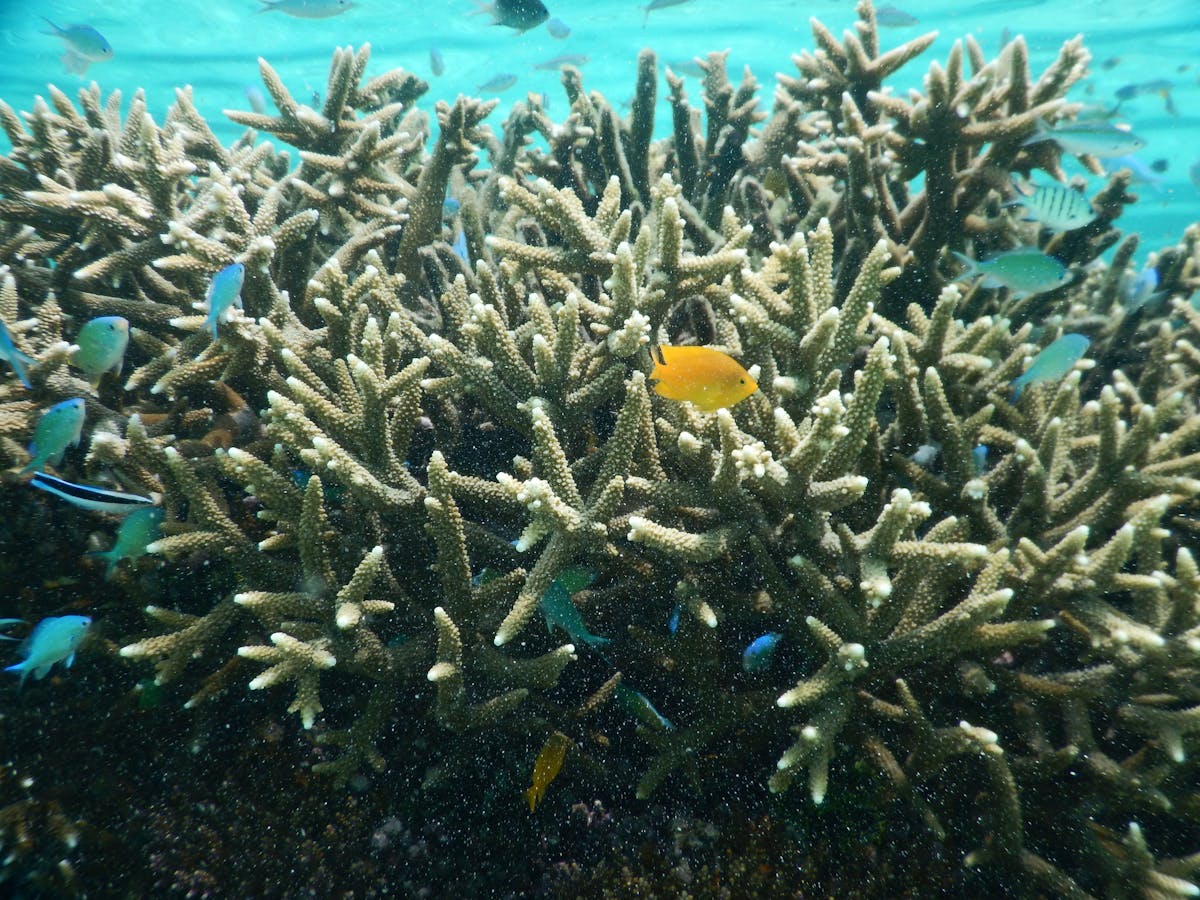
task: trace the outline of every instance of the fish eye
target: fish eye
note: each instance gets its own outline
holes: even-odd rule
[[[743,378],[739,378],[739,384],[745,384],[745,379]]]

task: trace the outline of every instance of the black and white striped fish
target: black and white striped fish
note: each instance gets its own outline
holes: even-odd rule
[[[1042,185],[1022,184],[1014,179],[1014,186],[1021,195],[1004,206],[1024,206],[1027,214],[1025,220],[1038,222],[1054,231],[1070,231],[1086,226],[1096,219],[1096,213],[1087,197],[1079,191],[1058,185]]]
[[[74,505],[95,511],[123,515],[138,509],[154,505],[154,498],[123,492],[108,490],[94,486],[72,483],[39,471],[34,473],[31,485],[61,498]]]

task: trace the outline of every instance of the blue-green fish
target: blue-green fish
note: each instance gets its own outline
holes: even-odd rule
[[[1027,221],[1037,221],[1053,231],[1068,231],[1084,227],[1096,219],[1096,213],[1088,199],[1081,192],[1058,185],[1021,185],[1014,180],[1014,185],[1020,195],[1004,206],[1022,206],[1026,209]]]
[[[625,710],[653,728],[660,728],[667,731],[673,730],[673,724],[655,708],[649,699],[641,692],[622,683],[618,683],[615,690],[616,699]]]
[[[1159,281],[1157,270],[1152,267],[1147,266],[1136,275],[1124,273],[1119,284],[1119,293],[1126,309],[1131,313],[1139,309],[1151,301],[1161,298],[1163,294],[1157,292]]]
[[[120,560],[125,559],[135,561],[146,553],[146,547],[161,537],[160,526],[164,517],[164,510],[156,507],[136,509],[126,517],[118,529],[113,547],[107,551],[100,551],[88,554],[104,559],[107,563],[105,575],[106,580],[110,580]]]
[[[1127,130],[1099,120],[1059,123],[1052,127],[1043,120],[1037,119],[1035,133],[1021,143],[1024,146],[1052,139],[1063,151],[1076,155],[1090,155],[1097,158],[1112,158],[1134,153],[1146,146],[1145,141]]]
[[[47,18],[42,17],[52,30],[43,33],[59,38],[63,43],[65,51],[60,60],[70,74],[84,75],[92,63],[108,61],[114,57],[114,49],[100,32],[90,26],[73,24],[61,29]]]
[[[563,40],[570,36],[571,32],[570,26],[565,22],[558,18],[551,18],[546,23],[546,29],[552,38],[559,40]]]
[[[1072,275],[1060,261],[1032,247],[1025,247],[1002,253],[986,261],[975,261],[958,252],[953,252],[953,256],[967,268],[957,278],[984,276],[983,286],[987,288],[1008,288],[1016,299],[1052,290],[1070,282]]]
[[[971,454],[976,475],[981,476],[987,473],[987,465],[988,447],[983,444],[979,444],[972,449]]]
[[[549,12],[541,0],[494,0],[494,2],[482,2],[476,0],[477,10],[472,15],[485,14],[492,15],[492,24],[512,28],[520,33],[527,31],[546,21],[549,17]]]
[[[317,19],[333,17],[344,13],[356,5],[352,0],[259,0],[264,5],[257,12],[279,11],[287,15],[300,18]]]
[[[40,469],[48,462],[54,465],[59,465],[68,446],[77,446],[80,440],[85,416],[85,401],[81,398],[73,398],[56,404],[44,412],[35,429],[33,440],[28,449],[32,458],[19,474]]]
[[[77,336],[75,342],[78,348],[72,355],[72,363],[86,374],[95,386],[103,374],[109,371],[120,373],[129,339],[129,322],[121,316],[106,316],[93,319],[84,324]]]
[[[120,515],[125,515],[131,512],[154,504],[154,498],[124,492],[110,490],[94,486],[73,483],[42,472],[35,472],[29,484],[52,494],[76,506],[94,511]]]
[[[590,573],[578,574],[583,570],[568,569],[555,579],[540,599],[540,607],[546,620],[548,631],[556,625],[564,630],[574,642],[585,644],[594,648],[602,647],[610,643],[610,639],[593,634],[588,630],[578,609],[571,598],[573,593],[583,589],[591,580]]]
[[[775,632],[770,632],[757,638],[746,647],[742,656],[742,666],[744,671],[749,674],[754,674],[764,672],[771,667],[782,634]]]
[[[28,366],[33,364],[34,360],[17,349],[5,324],[0,320],[0,358],[4,359],[12,368],[24,387],[28,388],[32,387],[28,374]]]
[[[682,602],[676,601],[673,606],[669,615],[667,626],[669,634],[673,636],[677,633],[681,619],[682,609]]]
[[[1072,333],[1063,335],[1037,354],[1029,368],[1011,383],[1013,387],[1012,403],[1017,401],[1025,386],[1059,379],[1066,375],[1085,354],[1091,341],[1083,335]]]
[[[452,250],[469,268],[471,265],[467,243],[464,230],[460,227],[456,229],[456,234],[452,246]]]
[[[226,320],[231,307],[242,309],[241,291],[244,283],[245,267],[240,263],[233,263],[216,273],[212,278],[206,296],[208,314],[204,324],[211,329],[214,342],[218,337],[218,323]]]
[[[22,662],[6,668],[5,671],[19,672],[21,676],[20,683],[22,687],[30,672],[38,679],[44,678],[55,663],[62,662],[67,669],[72,665],[77,648],[86,635],[92,620],[87,616],[70,615],[58,617],[49,617],[39,621],[32,632],[19,648],[24,658]]]

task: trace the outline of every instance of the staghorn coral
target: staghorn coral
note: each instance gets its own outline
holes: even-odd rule
[[[125,118],[92,87],[74,102],[56,90],[23,118],[0,106],[13,149],[0,168],[0,316],[35,363],[29,392],[8,374],[0,388],[0,449],[15,464],[40,407],[79,392],[89,396],[88,452],[65,470],[162,493],[169,520],[151,550],[167,572],[204,567],[180,598],[137,587],[158,633],[126,637],[121,657],[154,661],[159,684],[194,683],[188,707],[220,710],[233,691],[290,684],[290,711],[330,749],[319,768],[338,783],[389,764],[385,737],[409,742],[436,726],[462,743],[569,732],[595,767],[642,771],[615,789],[645,799],[687,780],[714,796],[736,790],[727,773],[747,770],[781,796],[772,802],[831,804],[858,764],[873,768],[882,797],[903,799],[937,840],[953,840],[968,865],[1020,872],[1037,889],[1071,895],[1187,891],[1194,873],[1197,669],[1200,317],[1183,298],[1198,280],[1197,230],[1158,255],[1167,304],[1110,324],[1119,278],[1094,260],[1113,242],[1126,182],[1116,175],[1094,201],[1103,213],[1079,235],[1043,237],[998,213],[1010,170],[1059,172],[1052,149],[1020,146],[1037,116],[1070,115],[1066,92],[1085,72],[1087,52],[1073,40],[1035,83],[1018,37],[991,63],[970,39],[930,72],[927,93],[893,98],[885,81],[929,46],[926,38],[882,53],[869,2],[841,43],[814,22],[818,51],[797,56],[798,77],[781,79],[770,115],[759,111],[754,77],[731,84],[720,53],[705,60],[703,136],[679,80],[668,74],[674,130],[653,140],[656,59],[643,52],[628,120],[567,69],[568,120],[555,124],[537,103],[518,104],[498,137],[483,121],[493,106],[466,98],[438,106],[439,137],[430,150],[419,80],[398,71],[364,82],[370,48],[337,50],[322,111],[297,103],[265,61],[259,67],[279,115],[231,117],[298,149],[299,165],[254,132],[222,148],[183,92],[160,128],[136,96]],[[1087,276],[1036,302],[943,283],[940,257],[962,235],[980,252],[1034,239]],[[648,381],[655,342],[721,346],[749,368],[761,391],[713,415],[656,395]],[[66,340],[95,311],[125,314],[134,324],[129,377],[94,394],[68,370]],[[550,585],[579,564],[596,577],[572,602],[608,647],[541,637],[531,624]],[[1066,330],[1089,335],[1092,365],[1010,399],[1010,384],[1032,354]],[[234,260],[246,263],[245,311],[212,339],[187,308],[212,272]],[[736,665],[747,639],[770,629],[785,635],[777,666],[752,676]],[[447,187],[459,197],[472,265],[447,250],[441,216]],[[631,719],[607,701],[619,683],[642,702],[633,718],[642,739],[616,739]],[[965,784],[976,785],[988,803],[950,799]],[[1165,822],[1187,832],[1165,846],[1156,859]],[[687,614],[675,635],[664,632],[674,604]],[[933,464],[913,461],[920,447],[937,448]]]

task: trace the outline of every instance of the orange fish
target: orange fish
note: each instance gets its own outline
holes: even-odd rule
[[[554,732],[547,739],[536,758],[532,775],[532,785],[524,792],[531,814],[545,794],[547,788],[560,771],[568,748],[572,741],[565,735],[559,732]]]
[[[654,389],[659,395],[669,399],[690,402],[702,411],[709,412],[733,406],[759,389],[756,382],[740,364],[726,353],[709,347],[695,346],[660,346],[654,349],[655,366],[650,376]]]

